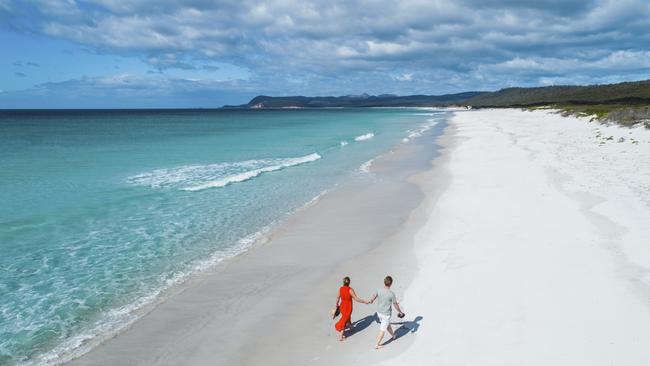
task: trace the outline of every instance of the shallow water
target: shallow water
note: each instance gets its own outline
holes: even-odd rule
[[[165,289],[184,280],[188,275],[246,250],[277,222],[336,184],[368,173],[362,165],[396,144],[416,137],[444,116],[442,112],[417,109],[368,109],[360,110],[223,111],[96,111],[0,112],[0,323],[0,364],[56,361],[58,357],[98,334],[108,332],[135,319],[134,310],[154,300]]]

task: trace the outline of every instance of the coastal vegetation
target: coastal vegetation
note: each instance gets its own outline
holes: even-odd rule
[[[530,109],[543,108],[551,108],[560,110],[563,114],[587,117],[598,121],[615,123],[626,126],[641,124],[650,129],[650,80],[634,82],[626,82],[615,84],[579,86],[555,86],[528,88],[509,88],[490,93],[485,93],[472,98],[467,101],[467,105],[480,108],[491,107],[521,107]]]
[[[593,120],[604,122],[611,122],[630,127],[641,124],[650,130],[650,104],[646,105],[633,105],[612,103],[614,104],[598,104],[590,105],[568,104],[558,104],[551,107],[561,110],[566,115],[589,117]]]

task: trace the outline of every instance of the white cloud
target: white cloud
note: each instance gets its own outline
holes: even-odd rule
[[[645,0],[550,0],[545,2],[501,0],[401,0],[324,0],[308,1],[268,0],[187,1],[171,0],[35,0],[27,2],[0,0],[0,7],[12,13],[12,18],[29,32],[41,32],[51,37],[72,40],[97,52],[140,57],[156,71],[202,69],[202,65],[215,63],[235,65],[250,71],[254,84],[246,84],[245,89],[255,87],[264,92],[321,94],[330,90],[339,94],[369,92],[409,93],[414,92],[440,93],[476,89],[493,89],[510,84],[533,85],[558,81],[580,81],[650,77],[650,31],[650,4]],[[192,79],[204,79],[198,75],[192,75]]]
[[[401,74],[392,76],[393,79],[399,81],[412,81],[413,79],[413,73],[405,73]]]
[[[617,72],[628,70],[646,70],[650,71],[650,51],[616,51],[597,59],[588,60],[573,58],[559,58],[535,57],[524,58],[516,57],[507,61],[490,65],[480,65],[481,71],[500,72],[551,72],[556,71],[572,72],[594,70]]]

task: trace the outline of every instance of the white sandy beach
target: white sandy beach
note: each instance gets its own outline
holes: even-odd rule
[[[650,131],[601,125],[544,111],[528,112],[516,110],[482,110],[457,113],[452,122],[455,143],[447,152],[449,159],[444,166],[450,177],[450,184],[430,211],[428,221],[416,236],[415,252],[419,269],[414,280],[403,295],[403,305],[411,315],[420,314],[423,318],[412,345],[403,353],[381,365],[650,365],[650,171]]]
[[[351,365],[370,364],[393,365],[650,365],[650,174],[650,131],[606,126],[545,111],[483,110],[456,112],[440,142],[446,147],[428,171],[414,166],[398,174],[394,173],[436,141],[426,134],[418,144],[409,143],[374,161],[368,168],[378,181],[364,189],[330,194],[279,229],[267,243],[195,282],[163,303],[123,333],[74,361],[72,365]],[[358,294],[367,299],[387,273],[396,279],[394,289],[407,315],[397,339],[378,352],[372,348],[377,331],[373,306],[356,304],[352,320],[357,322],[357,333],[340,343],[329,314],[342,276],[349,275]],[[405,172],[418,172],[406,182]]]

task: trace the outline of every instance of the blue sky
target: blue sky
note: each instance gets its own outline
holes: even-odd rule
[[[650,78],[650,2],[646,0],[571,1],[457,0],[269,1],[145,0],[0,0],[0,67],[0,108],[214,107],[243,103],[255,95],[336,95],[368,93],[419,94],[440,94],[474,90],[493,90],[510,86],[606,83]]]

